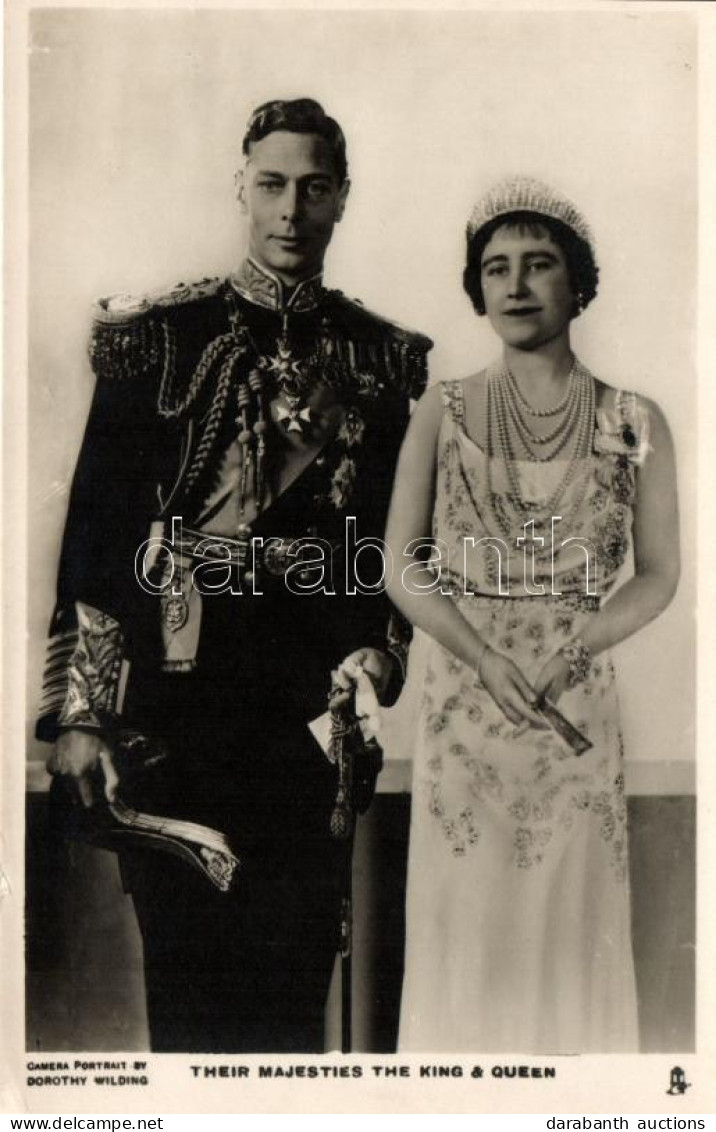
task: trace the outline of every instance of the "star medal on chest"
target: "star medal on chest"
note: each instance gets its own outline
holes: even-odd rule
[[[305,436],[310,435],[314,422],[314,412],[304,403],[310,388],[310,380],[300,362],[294,357],[288,335],[288,320],[284,315],[281,332],[276,345],[276,353],[272,356],[262,356],[259,360],[259,366],[275,383],[282,403],[277,406],[276,413],[278,421],[287,432],[297,432]]]

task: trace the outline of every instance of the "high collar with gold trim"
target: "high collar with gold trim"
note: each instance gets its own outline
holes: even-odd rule
[[[316,309],[324,297],[325,291],[322,284],[322,272],[300,282],[291,290],[275,275],[248,256],[239,267],[230,277],[230,282],[237,293],[250,302],[267,309],[279,312],[304,312]]]

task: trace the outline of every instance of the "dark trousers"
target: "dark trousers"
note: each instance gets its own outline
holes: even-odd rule
[[[224,895],[182,861],[153,851],[139,851],[123,857],[123,872],[133,899],[143,940],[147,1005],[152,1050],[159,1052],[324,1052],[324,1009],[339,940],[343,849],[329,842],[267,850],[246,861],[234,892]]]
[[[133,898],[144,945],[147,1000],[152,1048],[158,1051],[235,1052],[322,1052],[324,1047],[324,1008],[339,940],[345,846],[330,838],[330,821],[337,791],[337,772],[313,738],[307,723],[325,710],[332,665],[349,649],[326,643],[338,629],[339,606],[324,599],[325,633],[316,633],[317,608],[308,599],[292,596],[281,581],[278,592],[254,599],[217,595],[203,600],[201,639],[194,672],[170,675],[135,662],[125,698],[125,717],[139,732],[161,738],[166,757],[145,773],[125,801],[140,810],[201,823],[224,833],[243,861],[232,894],[222,894],[184,862],[152,850],[128,854],[122,864],[125,883]]]

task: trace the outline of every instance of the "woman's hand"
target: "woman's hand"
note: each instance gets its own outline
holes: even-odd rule
[[[568,662],[561,654],[557,653],[542,668],[535,681],[534,688],[539,700],[544,696],[556,705],[561,695],[569,686],[570,671]]]
[[[534,709],[538,696],[518,667],[507,657],[487,646],[484,650],[478,664],[478,673],[483,684],[509,721],[517,726],[526,723],[539,729],[545,729],[547,725]]]

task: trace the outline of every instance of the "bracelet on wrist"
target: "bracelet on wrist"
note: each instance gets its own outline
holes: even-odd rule
[[[583,682],[588,678],[591,668],[591,651],[578,636],[559,650],[559,654],[563,657],[568,666],[568,687],[574,687]]]

